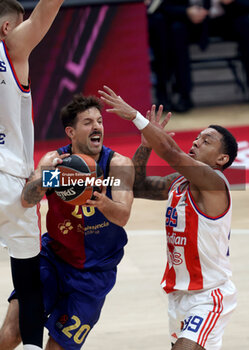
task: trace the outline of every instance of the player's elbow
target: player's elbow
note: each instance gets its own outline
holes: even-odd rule
[[[22,207],[26,208],[30,208],[34,206],[34,204],[30,203],[29,202],[25,200],[24,196],[22,193],[21,199],[21,203]]]
[[[130,211],[125,211],[127,212],[123,212],[121,216],[120,214],[119,222],[119,226],[124,227],[127,223],[130,217]]]

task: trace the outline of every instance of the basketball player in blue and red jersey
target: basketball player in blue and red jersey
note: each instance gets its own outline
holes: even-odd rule
[[[182,151],[171,137],[163,130],[170,117],[170,112],[161,124],[160,122],[163,108],[162,104],[156,115],[154,105],[145,118],[106,86],[100,93],[104,102],[110,106],[109,112],[114,112],[125,119],[133,121],[142,134],[142,143],[133,157],[136,173],[134,192],[135,197],[159,200],[168,200],[166,211],[167,261],[166,269],[161,283],[162,287],[168,295],[168,308],[170,332],[173,350],[217,350],[221,348],[224,329],[236,305],[236,289],[230,279],[231,271],[229,260],[229,241],[231,221],[231,201],[228,182],[222,171],[233,163],[237,153],[237,142],[228,130],[220,126],[211,125],[200,133],[194,141],[188,154]],[[146,164],[151,152],[151,148],[177,172],[165,177],[156,176],[146,177]]]
[[[100,100],[94,97],[85,97],[80,94],[74,97],[73,101],[63,108],[61,115],[66,134],[71,139],[71,144],[61,148],[57,151],[46,154],[40,162],[37,169],[24,188],[22,198],[23,206],[30,207],[36,205],[47,191],[42,186],[41,175],[41,167],[55,165],[54,161],[61,162],[61,156],[73,153],[81,153],[89,155],[97,161],[104,173],[104,178],[112,177],[120,180],[120,188],[108,187],[100,193],[94,192],[95,200],[88,200],[88,206],[73,206],[60,199],[54,191],[48,190],[47,195],[48,202],[47,225],[47,233],[42,236],[41,265],[41,278],[44,288],[44,304],[48,318],[45,324],[49,331],[50,336],[46,350],[76,350],[81,348],[88,334],[98,319],[107,294],[113,288],[116,278],[117,266],[124,254],[124,247],[127,242],[127,236],[123,227],[128,221],[133,200],[134,166],[130,159],[119,154],[104,146],[103,141],[104,132]],[[18,344],[18,304],[16,300],[11,300],[6,319],[0,333],[0,350],[14,349]]]
[[[21,334],[25,350],[42,349],[43,327],[42,316],[44,312],[42,301],[39,272],[40,232],[38,224],[38,216],[36,208],[23,208],[21,204],[21,196],[22,190],[33,169],[33,146],[34,142],[31,95],[29,81],[29,56],[34,48],[45,36],[64,0],[40,0],[28,19],[23,21],[24,10],[21,4],[15,0],[0,0],[0,180],[1,184],[0,195],[0,243],[8,249],[11,260],[11,266],[13,282],[17,292],[20,305],[20,324]]]

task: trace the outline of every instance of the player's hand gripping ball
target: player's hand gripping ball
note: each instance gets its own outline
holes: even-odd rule
[[[87,155],[83,154],[72,154],[70,157],[64,158],[62,163],[57,165],[57,167],[60,171],[60,182],[61,186],[55,189],[56,194],[64,201],[72,205],[85,205],[88,199],[94,199],[93,192],[97,191],[101,192],[102,188],[102,182],[104,177],[102,170],[96,161],[91,157]]]

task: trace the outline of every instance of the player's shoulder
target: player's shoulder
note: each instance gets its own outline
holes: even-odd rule
[[[113,156],[110,163],[110,166],[132,166],[133,168],[133,163],[131,159],[130,158],[120,154],[121,153],[114,152]]]

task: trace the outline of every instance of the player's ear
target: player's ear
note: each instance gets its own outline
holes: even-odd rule
[[[228,162],[230,158],[228,154],[220,154],[217,160],[217,164],[222,167]]]
[[[1,26],[0,31],[0,36],[4,38],[8,33],[10,29],[10,22],[8,21],[4,21]]]
[[[65,129],[65,131],[67,135],[71,140],[74,135],[74,128],[71,126],[67,126]]]

